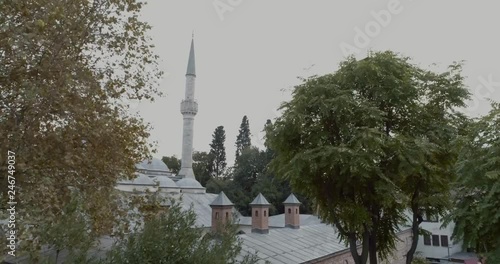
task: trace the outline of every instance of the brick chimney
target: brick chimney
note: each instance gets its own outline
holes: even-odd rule
[[[293,193],[289,195],[287,199],[283,202],[285,211],[285,227],[290,227],[294,229],[299,229],[300,227],[300,213],[299,208],[301,203],[298,200],[294,195]]]
[[[269,215],[269,210],[270,204],[260,192],[259,195],[250,203],[252,210],[251,214],[252,218],[252,233],[256,233],[265,234],[269,233],[268,221]]]
[[[221,227],[232,220],[232,214],[234,205],[222,191],[210,205],[212,209],[211,228],[214,231]]]

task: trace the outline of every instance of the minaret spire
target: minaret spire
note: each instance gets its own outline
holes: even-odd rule
[[[196,76],[195,65],[195,61],[194,44],[194,31],[193,33],[191,45],[188,62],[187,70],[186,75],[191,75]]]
[[[195,66],[194,39],[194,32],[193,35],[189,55],[186,77],[185,96],[181,103],[181,112],[183,116],[183,140],[181,164],[181,169],[178,174],[181,178],[189,178],[196,181],[192,168],[193,137],[194,131],[194,118],[198,111],[198,105],[194,97],[195,91],[195,81],[196,77]]]

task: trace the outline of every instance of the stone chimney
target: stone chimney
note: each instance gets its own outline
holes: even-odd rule
[[[212,209],[211,228],[213,231],[217,231],[221,227],[232,220],[232,214],[234,205],[222,191],[210,205]]]
[[[256,233],[265,234],[269,233],[268,220],[269,222],[269,210],[270,204],[260,192],[259,195],[250,203],[252,210],[251,214],[252,218],[252,233]]]
[[[283,202],[285,211],[285,227],[290,227],[294,229],[299,229],[300,227],[300,213],[299,208],[301,203],[298,200],[294,195],[293,193],[289,195],[287,199]]]

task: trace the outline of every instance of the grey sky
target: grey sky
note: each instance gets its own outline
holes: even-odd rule
[[[144,11],[144,17],[153,27],[151,34],[162,61],[161,67],[166,73],[159,88],[167,95],[153,103],[141,103],[138,108],[143,118],[153,126],[151,141],[158,141],[158,157],[175,154],[180,158],[182,138],[182,117],[179,106],[184,94],[185,76],[192,30],[195,30],[196,69],[197,73],[196,95],[199,105],[199,112],[195,119],[194,150],[208,151],[212,133],[217,126],[224,125],[226,132],[226,148],[229,163],[233,162],[236,136],[243,115],[247,115],[250,121],[253,143],[262,144],[258,139],[266,121],[277,116],[276,109],[281,102],[290,98],[290,89],[299,82],[296,77],[333,72],[344,56],[341,46],[349,45],[359,50],[358,57],[365,55],[368,49],[377,50],[392,50],[413,58],[415,62],[425,67],[436,62],[441,69],[454,61],[465,60],[464,74],[475,100],[466,111],[473,116],[486,113],[490,104],[483,98],[488,96],[500,102],[500,42],[499,33],[500,17],[498,13],[500,1],[419,1],[403,0],[365,1],[231,0],[183,0],[171,1],[150,0]],[[359,31],[367,34],[368,40],[364,39],[365,48],[355,38]],[[374,14],[391,14],[391,18],[380,15],[382,21],[375,18]],[[222,13],[224,5],[229,11]],[[214,6],[214,2],[219,8],[219,13]]]

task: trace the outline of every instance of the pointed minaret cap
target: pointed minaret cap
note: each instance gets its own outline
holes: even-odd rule
[[[270,204],[266,199],[260,192],[257,196],[257,197],[249,204],[254,206],[256,205],[265,206],[269,206]]]
[[[190,50],[188,63],[186,75],[191,75],[196,76],[195,66],[195,62],[194,45],[194,34],[193,32],[193,37],[192,39],[191,46]]]
[[[223,191],[222,191],[210,205],[211,206],[232,206],[233,204],[230,200],[225,194]]]
[[[296,205],[300,205],[301,203],[295,196],[292,192],[288,197],[283,203],[284,204]]]

